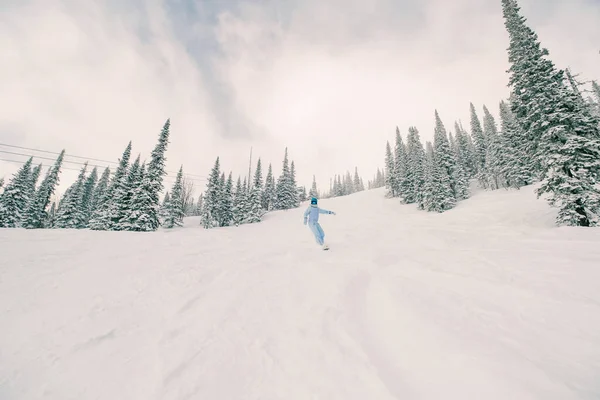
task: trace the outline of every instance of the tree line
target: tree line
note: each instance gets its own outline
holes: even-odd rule
[[[263,180],[262,162],[259,157],[253,177],[249,179],[238,176],[234,187],[233,176],[231,172],[226,176],[222,169],[219,157],[217,158],[209,176],[208,182],[204,193],[200,196],[195,214],[200,216],[200,223],[204,228],[209,229],[216,227],[235,226],[248,223],[260,223],[265,213],[276,210],[286,210],[299,207],[301,201],[305,200],[306,194],[302,195],[303,188],[298,187],[296,179],[296,171],[294,161],[289,162],[288,150],[286,147],[280,176],[276,180],[271,163],[269,164],[266,176]],[[166,198],[165,202],[171,201]]]
[[[52,228],[104,230],[119,231],[156,231],[160,226],[171,227],[182,223],[182,203],[174,200],[166,214],[161,219],[159,197],[163,187],[163,178],[166,174],[165,167],[165,155],[169,141],[170,129],[170,120],[167,120],[160,132],[158,142],[151,154],[149,162],[142,162],[140,154],[131,164],[132,142],[127,145],[113,174],[109,168],[105,169],[99,178],[96,166],[88,174],[88,162],[84,163],[75,182],[69,186],[58,203],[54,202],[50,205],[50,200],[56,189],[65,155],[65,149],[61,152],[53,166],[49,169],[43,181],[37,185],[42,166],[33,167],[33,156],[15,174],[0,195],[0,227],[11,228],[23,227],[29,229]],[[181,167],[172,192],[177,193],[181,185],[183,169]]]
[[[546,194],[549,204],[558,207],[557,225],[598,226],[600,222],[600,189],[598,184],[600,176],[600,86],[593,80],[591,87],[591,96],[584,96],[583,84],[577,81],[569,70],[558,70],[548,56],[548,51],[542,47],[534,31],[528,27],[516,0],[502,0],[505,25],[510,37],[509,56],[510,66],[509,75],[510,98],[499,103],[500,126],[484,104],[483,109],[483,122],[479,119],[474,104],[470,104],[470,133],[457,121],[454,126],[454,133],[448,133],[437,111],[435,111],[435,126],[433,143],[427,142],[423,145],[416,127],[409,127],[406,144],[397,128],[394,150],[387,142],[384,177],[389,196],[401,198],[404,203],[416,203],[421,210],[441,212],[451,209],[460,201],[470,197],[469,182],[473,179],[484,189],[517,188],[537,182],[541,183],[537,193],[538,197]]]

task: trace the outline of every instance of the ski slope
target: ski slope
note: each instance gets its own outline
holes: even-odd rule
[[[338,216],[320,216],[331,251],[322,252],[301,220],[304,208],[269,214],[261,224],[204,231],[195,218],[188,219],[184,228],[147,234],[57,230],[53,231],[0,230],[0,400],[72,399],[135,400],[231,399],[292,400],[411,399],[560,400],[600,398],[600,229],[554,228],[555,211],[534,196],[532,187],[516,191],[479,192],[450,212],[432,215],[384,198],[382,189],[320,202],[322,207],[336,211]]]

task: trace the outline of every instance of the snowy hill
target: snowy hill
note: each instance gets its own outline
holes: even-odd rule
[[[554,228],[555,213],[527,187],[520,190],[479,193],[445,214],[426,213],[384,198],[381,189],[321,202],[323,207],[337,212],[337,216],[321,216],[331,251],[321,251],[302,222],[304,208],[270,214],[261,224],[206,231],[191,218],[182,229],[145,234],[62,230],[48,231],[0,230],[0,400],[61,399],[143,400],[166,399],[324,399],[487,399],[599,399],[600,386],[600,229]]]

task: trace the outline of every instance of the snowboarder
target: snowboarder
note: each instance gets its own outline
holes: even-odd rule
[[[323,230],[318,221],[319,219],[319,214],[325,214],[336,215],[335,212],[327,210],[320,208],[317,204],[318,200],[313,196],[311,199],[311,205],[307,209],[304,214],[304,225],[307,225],[307,221],[309,227],[313,233],[318,244],[322,246],[324,250],[328,250],[329,248],[324,242],[325,235]]]

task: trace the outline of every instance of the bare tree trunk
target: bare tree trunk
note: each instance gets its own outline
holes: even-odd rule
[[[184,212],[186,216],[191,216],[194,212],[194,182],[191,180],[189,180],[184,177],[182,181],[183,187],[182,193],[183,201]]]

